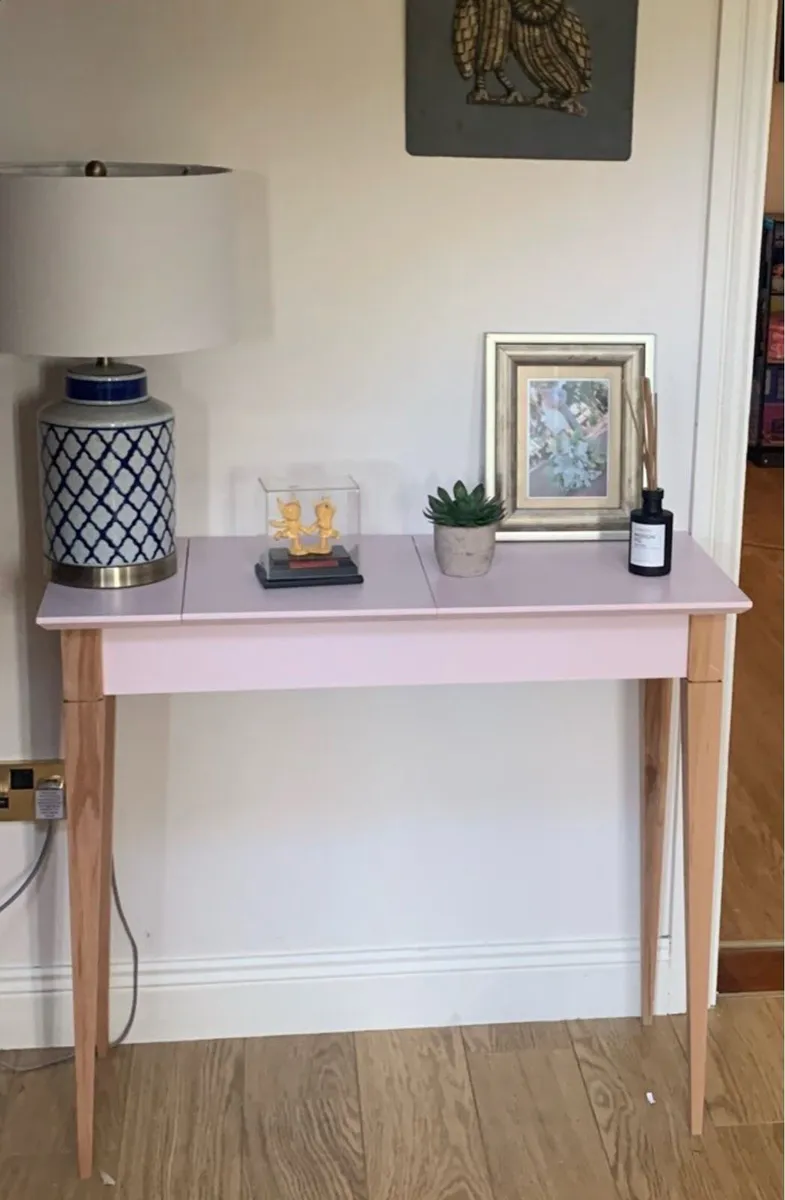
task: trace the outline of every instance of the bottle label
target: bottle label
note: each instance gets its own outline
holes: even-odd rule
[[[663,567],[665,562],[666,528],[664,524],[651,525],[631,522],[631,537],[630,560],[631,564],[636,566],[658,568]]]

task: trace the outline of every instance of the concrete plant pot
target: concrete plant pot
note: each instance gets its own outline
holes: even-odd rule
[[[436,559],[441,570],[447,576],[466,578],[478,577],[487,574],[492,564],[495,550],[497,525],[493,524],[484,526],[464,527],[434,524],[434,546]]]

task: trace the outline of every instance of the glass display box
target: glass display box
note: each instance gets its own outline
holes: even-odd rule
[[[294,482],[272,478],[260,478],[264,504],[264,529],[262,551],[256,567],[257,578],[264,588],[275,588],[359,584],[363,582],[360,566],[360,488],[349,475],[337,478],[301,476]]]

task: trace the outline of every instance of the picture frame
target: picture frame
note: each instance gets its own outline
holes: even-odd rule
[[[639,0],[570,0],[569,4],[538,0],[517,0],[512,4],[489,0],[406,0],[406,148],[410,155],[449,157],[625,161],[632,153]]]
[[[485,395],[486,428],[485,487],[489,494],[497,494],[505,506],[505,517],[496,536],[501,540],[627,540],[630,512],[640,501],[642,481],[642,381],[647,377],[654,388],[655,337],[647,334],[490,334],[486,334]]]

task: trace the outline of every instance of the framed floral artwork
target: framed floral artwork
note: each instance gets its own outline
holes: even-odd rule
[[[643,378],[654,379],[654,337],[649,335],[585,335],[487,334],[486,339],[486,490],[500,496],[506,512],[498,537],[509,540],[550,539],[623,539],[629,535],[629,514],[640,500],[642,457],[640,438]]]

